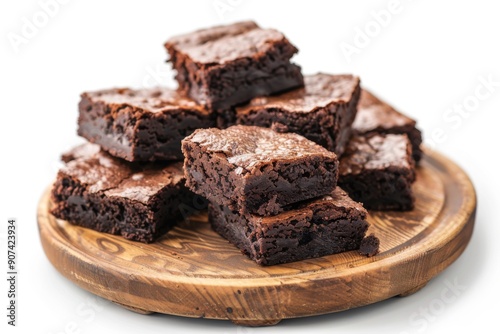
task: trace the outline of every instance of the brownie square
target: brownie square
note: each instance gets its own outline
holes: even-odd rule
[[[185,188],[182,161],[170,164],[146,163],[131,163],[115,158],[100,150],[97,145],[85,144],[62,156],[66,164],[59,172],[52,190],[52,214],[58,218],[66,220],[71,223],[98,231],[122,236],[127,239],[148,243],[153,241],[171,228],[181,217],[180,207],[182,203],[189,203],[194,195]]]
[[[384,134],[406,134],[411,142],[413,151],[413,157],[416,162],[420,161],[422,154],[421,146],[422,140],[422,135],[420,130],[416,126],[416,121],[410,118],[396,110],[391,106],[379,99],[366,89],[362,89],[360,100],[358,106],[358,112],[353,124],[353,133],[356,135],[365,135],[377,133]]]
[[[328,194],[335,188],[338,174],[338,161],[335,154],[297,134],[289,133],[279,133],[267,128],[237,125],[223,130],[217,129],[199,129],[182,141],[182,149],[185,157],[184,166],[187,186],[194,192],[217,204],[228,206],[231,210],[262,215],[270,215],[280,213],[285,205]]]
[[[215,125],[214,116],[204,108],[173,90],[166,88],[140,89],[136,90],[124,88],[82,93],[79,105],[78,134],[93,143],[99,144],[103,149],[114,156],[131,161],[183,160],[180,144],[181,140],[198,128],[210,127]]]
[[[296,47],[290,43],[282,33],[272,29],[263,29],[253,22],[247,21],[204,29],[171,38],[164,44],[170,56],[169,60],[177,72],[176,79],[179,85],[179,89],[199,103],[213,110],[223,110],[247,101],[256,96],[272,94],[303,85],[303,78],[299,66],[291,63],[290,59],[298,51]]]
[[[414,206],[414,197],[411,186],[415,178],[415,165],[412,155],[412,145],[406,135],[377,135],[367,136],[356,136],[351,139],[344,154],[340,160],[339,173],[339,186],[346,190],[353,199],[363,203],[364,208],[378,210],[411,210]]]
[[[366,212],[362,205],[350,199],[344,191],[338,187],[329,195],[292,205],[284,212],[274,216],[264,217],[253,215],[241,215],[223,206],[213,203],[209,204],[209,220],[214,230],[227,239],[253,260],[262,265],[271,265],[291,262],[359,249],[368,227],[366,220]]]
[[[236,108],[235,118],[237,124],[254,125],[266,127],[271,127],[280,132],[292,132],[297,133],[319,144],[338,155],[342,154],[351,134],[351,126],[356,115],[358,101],[360,94],[360,79],[352,75],[332,75],[320,73],[318,74],[305,76],[305,86],[276,96],[253,98],[248,105]],[[226,118],[231,113],[226,112]]]

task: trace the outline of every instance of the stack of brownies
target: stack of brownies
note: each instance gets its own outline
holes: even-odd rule
[[[302,76],[300,67],[289,61],[298,50],[283,34],[273,29],[263,29],[250,21],[200,30],[171,38],[165,45],[177,75],[178,89],[159,88],[145,89],[113,89],[82,93],[79,107],[78,134],[90,141],[63,155],[64,167],[60,170],[52,191],[53,215],[74,224],[144,242],[154,242],[185,216],[184,206],[191,207],[196,193],[209,200],[208,215],[212,228],[259,264],[270,265],[295,261],[353,250],[369,256],[377,254],[379,241],[374,235],[367,236],[366,208],[377,210],[411,210],[415,202],[411,187],[415,177],[415,166],[421,158],[421,134],[413,121],[361,88],[358,76],[318,74]]]

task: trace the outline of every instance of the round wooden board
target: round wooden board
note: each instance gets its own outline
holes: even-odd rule
[[[156,243],[144,244],[74,226],[49,214],[50,202],[49,190],[42,196],[38,210],[38,222],[42,244],[48,258],[58,271],[84,289],[139,313],[155,312],[189,317],[227,319],[239,325],[257,326],[277,324],[282,319],[309,316],[341,311],[377,302],[394,296],[410,294],[418,290],[460,256],[471,238],[475,218],[476,200],[474,188],[466,174],[455,164],[438,153],[428,151],[419,168],[414,190],[417,199],[415,210],[408,212],[371,212],[368,219],[371,224],[368,233],[374,232],[381,240],[380,253],[372,258],[361,256],[355,251],[287,264],[265,267],[257,265],[224,239],[212,231],[204,216],[185,222],[171,231]]]

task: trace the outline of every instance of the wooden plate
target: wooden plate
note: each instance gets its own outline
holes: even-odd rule
[[[398,295],[406,295],[415,292],[459,257],[471,238],[475,218],[476,200],[474,188],[466,174],[455,164],[438,153],[427,151],[419,169],[414,189],[417,198],[415,210],[408,212],[371,212],[369,218],[371,225],[369,232],[373,232],[381,239],[381,252],[373,258],[363,257],[355,251],[282,265],[262,267],[247,258],[237,249],[210,229],[205,216],[199,217],[177,227],[156,243],[146,245],[72,225],[49,214],[50,198],[48,189],[41,199],[38,209],[38,222],[42,244],[48,258],[58,271],[84,289],[132,310],[145,314],[155,312],[190,317],[221,319],[228,319],[239,325],[257,326],[277,324],[282,319],[317,315],[345,310],[377,302]]]

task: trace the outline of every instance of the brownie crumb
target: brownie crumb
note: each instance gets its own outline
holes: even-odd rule
[[[359,250],[360,254],[369,257],[376,255],[379,251],[380,240],[372,234],[370,234],[370,235],[364,238],[361,242],[361,244]]]

